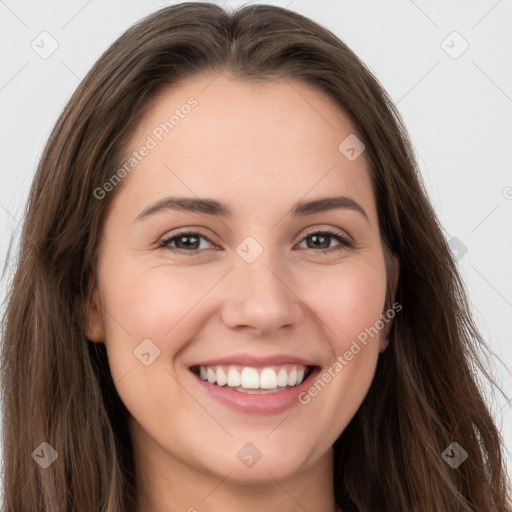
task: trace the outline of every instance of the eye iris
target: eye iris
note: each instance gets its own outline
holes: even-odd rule
[[[191,243],[195,244],[199,243],[199,237],[192,235],[184,234],[186,235],[181,235],[179,236],[175,239],[177,247],[181,249],[179,241],[186,239],[186,240],[190,240],[191,239],[195,241]],[[191,244],[188,242],[184,243],[184,248],[191,248]],[[192,247],[195,249],[198,247]]]
[[[314,245],[313,247],[327,248],[329,247],[329,243],[328,240],[330,237],[330,235],[316,234],[312,234],[314,235],[310,235],[310,237],[311,239],[317,241],[320,239],[324,239],[325,242],[327,239],[327,243],[318,245],[319,244]],[[319,246],[321,245],[322,247]]]

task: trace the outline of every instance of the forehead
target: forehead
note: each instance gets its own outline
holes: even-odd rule
[[[265,200],[291,203],[302,197],[341,193],[359,197],[372,211],[373,196],[369,168],[364,153],[352,162],[338,148],[347,137],[355,135],[355,130],[347,115],[325,94],[308,84],[290,79],[279,79],[251,81],[234,79],[224,73],[218,76],[205,74],[193,77],[160,93],[144,114],[130,140],[129,152],[136,151],[145,145],[152,147],[129,175],[127,193],[136,195],[141,201],[150,200],[169,192],[208,197],[222,197],[241,209],[264,205]]]

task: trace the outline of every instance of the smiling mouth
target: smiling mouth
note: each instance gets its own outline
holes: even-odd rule
[[[284,365],[272,366],[261,368],[233,365],[225,365],[205,366],[195,365],[189,369],[200,379],[218,387],[222,387],[243,393],[250,394],[270,394],[277,393],[292,389],[298,386],[307,379],[316,367],[297,364],[286,364]]]

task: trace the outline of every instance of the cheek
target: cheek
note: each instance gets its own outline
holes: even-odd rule
[[[339,436],[357,412],[367,393],[373,379],[378,359],[378,347],[379,331],[375,327],[381,317],[385,303],[386,279],[384,257],[374,253],[366,258],[347,260],[335,267],[326,268],[309,274],[302,274],[301,290],[306,290],[305,283],[309,283],[308,294],[304,293],[304,298],[308,298],[308,305],[318,320],[316,324],[322,327],[322,336],[329,345],[330,361],[315,378],[308,389],[298,398],[303,407],[302,413],[310,419],[309,430],[312,439],[317,439],[317,450],[322,451]]]
[[[298,400],[304,405],[306,413],[318,427],[312,427],[319,439],[327,439],[333,442],[345,428],[356,413],[364,399],[372,382],[378,359],[378,343],[382,332],[375,327],[380,319],[385,302],[386,281],[384,267],[359,265],[347,263],[333,272],[329,279],[316,280],[317,286],[311,296],[311,307],[324,324],[324,334],[329,343],[331,363],[320,372]]]
[[[213,285],[213,278],[206,282],[190,278],[193,272],[163,266],[142,268],[129,263],[118,262],[118,265],[104,265],[102,274],[104,315],[106,326],[106,344],[110,369],[117,391],[128,410],[149,429],[154,424],[167,425],[177,410],[185,414],[188,403],[187,394],[174,380],[175,370],[173,363],[175,357],[186,345],[194,328],[192,324],[194,307],[200,299]]]
[[[121,324],[130,335],[132,342],[140,341],[144,338],[152,338],[164,351],[167,347],[163,343],[175,338],[172,333],[180,330],[182,320],[190,313],[201,298],[211,287],[214,282],[214,276],[199,279],[195,274],[193,269],[170,268],[163,265],[158,267],[140,268],[133,266],[119,266],[110,273],[109,279],[108,290],[105,294],[105,303],[110,314],[107,322],[115,332],[111,332],[110,339],[114,341],[118,336]]]
[[[385,305],[386,280],[384,262],[377,256],[366,264],[362,261],[348,261],[334,267],[312,273],[301,277],[302,298],[322,321],[325,330],[325,334],[331,341],[331,346],[337,354],[344,352],[358,335],[374,325],[379,319]]]

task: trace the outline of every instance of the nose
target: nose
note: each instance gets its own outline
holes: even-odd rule
[[[250,329],[261,334],[271,334],[284,327],[295,328],[300,324],[304,316],[304,305],[299,296],[299,291],[293,281],[291,273],[285,270],[276,258],[271,258],[270,251],[264,251],[254,262],[248,263],[236,255],[233,267],[225,284],[225,297],[222,308],[222,319],[225,325],[233,329]]]

